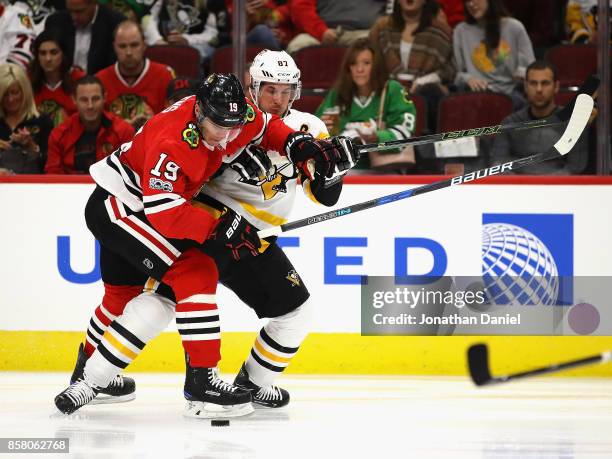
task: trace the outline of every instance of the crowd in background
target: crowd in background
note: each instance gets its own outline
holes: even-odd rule
[[[312,46],[346,46],[335,84],[325,88],[317,112],[332,134],[348,135],[362,144],[402,139],[443,129],[441,104],[449,95],[468,93],[499,93],[507,107],[503,122],[516,122],[553,116],[558,111],[559,77],[556,66],[542,59],[548,49],[561,43],[594,44],[597,34],[597,1],[589,0],[246,0],[247,45],[263,48],[284,49],[293,54]],[[192,92],[195,82],[176,74],[171,66],[146,58],[146,47],[163,45],[190,46],[198,51],[202,76],[209,72],[217,50],[232,44],[233,0],[18,0],[9,2],[0,3],[0,174],[27,173],[86,174],[90,165],[126,143],[147,120],[173,102]],[[542,151],[553,144],[562,127],[485,139],[471,139],[453,144],[400,149],[386,154],[371,154],[362,160],[356,173],[459,173]],[[526,171],[538,174],[580,174],[593,172],[594,144],[586,133],[572,156]],[[331,65],[325,62],[312,62],[313,67]]]

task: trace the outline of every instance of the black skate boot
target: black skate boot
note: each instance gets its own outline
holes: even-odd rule
[[[130,401],[135,399],[135,383],[134,379],[121,375],[117,375],[106,388],[100,389],[97,397],[93,400],[92,404],[100,404],[117,403]],[[88,358],[85,352],[83,343],[80,343],[76,364],[70,382],[72,384],[83,379],[83,374],[87,359]]]
[[[100,388],[91,383],[89,383],[83,379],[79,379],[55,397],[54,401],[57,408],[64,414],[70,414],[94,400],[96,396],[99,392]]]
[[[240,388],[219,378],[217,368],[195,368],[187,364],[186,377],[184,387],[184,395],[187,400],[185,416],[204,418],[224,418],[244,416],[253,412],[251,392]]]
[[[249,376],[244,363],[234,381],[234,385],[250,391],[252,395],[254,404],[262,407],[271,408],[279,408],[285,406],[289,403],[290,399],[288,391],[279,387],[273,385],[261,387],[252,382],[249,378]]]

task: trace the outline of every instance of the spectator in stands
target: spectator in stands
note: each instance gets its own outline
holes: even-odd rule
[[[463,0],[437,0],[437,2],[441,7],[443,12],[446,17],[446,20],[450,27],[453,28],[461,22],[465,21],[465,17]]]
[[[559,89],[559,82],[553,65],[543,61],[535,61],[527,69],[525,84],[528,105],[504,119],[502,124],[521,122],[546,118],[554,115],[562,108],[555,105],[555,96]],[[554,145],[564,131],[565,126],[558,126],[503,133],[496,135],[490,157],[492,165],[511,161],[545,151]],[[516,174],[560,175],[567,174],[580,174],[585,170],[588,158],[587,135],[583,135],[570,154],[555,160],[549,160],[543,163],[520,169]]]
[[[19,65],[25,69],[32,58],[31,49],[31,44],[35,37],[32,20],[28,14],[29,10],[25,3],[19,1],[14,4],[4,3],[0,2],[0,64],[7,62]]]
[[[197,89],[197,82],[186,78],[175,78],[169,83],[167,88],[166,105],[169,106],[182,99],[182,98],[190,96],[195,94]]]
[[[516,86],[524,80],[526,67],[535,60],[532,44],[522,23],[506,15],[501,0],[465,0],[466,21],[455,27],[453,38],[454,54],[458,71],[455,81],[460,88],[466,88],[472,91],[491,91],[504,93],[512,97],[514,107],[518,109],[524,105],[523,89]]]
[[[198,0],[183,0],[179,3],[175,0],[158,0],[151,10],[151,26],[147,27],[147,44],[189,45],[197,49],[203,61],[209,60],[214,52],[214,48],[220,45],[218,25],[221,19],[225,28],[229,27],[225,5],[222,1],[203,2]]]
[[[327,95],[316,113],[325,123],[331,135],[340,134],[359,139],[364,143],[384,142],[394,140],[406,139],[412,136],[416,121],[416,110],[405,89],[396,80],[389,80],[384,63],[376,47],[365,37],[354,42],[346,52],[337,81]],[[370,161],[368,157],[361,157],[356,169],[370,169]]]
[[[246,0],[247,26],[247,44],[260,46],[264,48],[277,50],[285,48],[294,35],[290,17],[290,12],[287,4],[279,4],[280,2],[273,0]],[[228,1],[232,4],[232,0]]]
[[[287,46],[287,52],[293,53],[302,48],[318,45],[339,45],[348,46],[357,39],[368,36],[369,30],[374,23],[385,12],[386,0],[290,0],[289,7],[292,21],[298,34]]]
[[[119,117],[103,110],[105,97],[104,89],[101,82],[94,76],[87,76],[76,82],[75,95],[75,101],[77,108],[77,113],[73,114],[66,122],[53,129],[49,139],[49,149],[45,172],[49,174],[87,174],[90,165],[110,154],[122,144],[131,140],[134,134],[134,130],[131,125]]]
[[[565,21],[571,43],[582,44],[596,42],[598,0],[569,0],[566,11],[566,16]],[[612,7],[612,1],[609,2],[611,9]]]
[[[146,49],[143,32],[138,23],[131,20],[126,20],[119,24],[115,30],[113,46],[117,59],[116,63],[100,71],[96,75],[103,85],[106,93],[106,109],[128,121],[136,129],[143,125],[151,117],[165,108],[166,89],[170,81],[175,77],[174,72],[170,67],[150,60],[143,56]]]
[[[61,38],[61,34],[54,30],[47,30],[38,35],[34,43],[33,50],[34,58],[30,64],[30,76],[38,112],[47,114],[55,127],[62,123],[66,118],[77,111],[72,97],[74,85],[76,81],[86,75],[82,70],[72,67],[70,57],[66,51],[66,47]]]
[[[112,45],[112,34],[116,27],[125,17],[103,5],[98,5],[96,0],[66,0],[66,10],[59,11],[48,17],[44,29],[56,29],[60,31],[67,46],[67,53],[72,59],[73,65],[81,68],[88,74],[93,74],[115,62],[115,57]]]
[[[386,65],[390,75],[407,85],[411,92],[423,95],[427,101],[429,118],[428,122],[430,129],[434,130],[437,117],[437,109],[440,98],[449,93],[447,85],[453,82],[455,75],[455,69],[453,59],[452,32],[448,24],[438,17],[440,10],[436,0],[396,0],[392,14],[381,18],[375,23],[370,32],[370,37],[383,53]]]
[[[47,152],[47,140],[52,127],[51,122],[47,116],[39,114],[35,105],[31,86],[25,71],[18,65],[10,63],[0,64],[0,168],[4,174],[9,173],[42,173],[44,162]]]

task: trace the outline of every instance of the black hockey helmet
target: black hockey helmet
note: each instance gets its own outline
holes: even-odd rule
[[[196,96],[200,109],[202,115],[220,126],[227,127],[232,127],[245,123],[247,112],[247,105],[244,92],[241,83],[234,74],[214,73],[207,77],[198,88]]]

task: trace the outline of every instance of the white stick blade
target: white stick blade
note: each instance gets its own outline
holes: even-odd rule
[[[258,231],[257,235],[260,239],[264,239],[264,238],[276,235],[279,235],[282,231],[281,227],[280,226],[276,226],[270,228]]]
[[[575,106],[567,126],[562,136],[553,147],[562,155],[565,155],[571,151],[579,139],[587,124],[593,110],[594,102],[591,96],[584,94],[579,94],[576,100]]]

